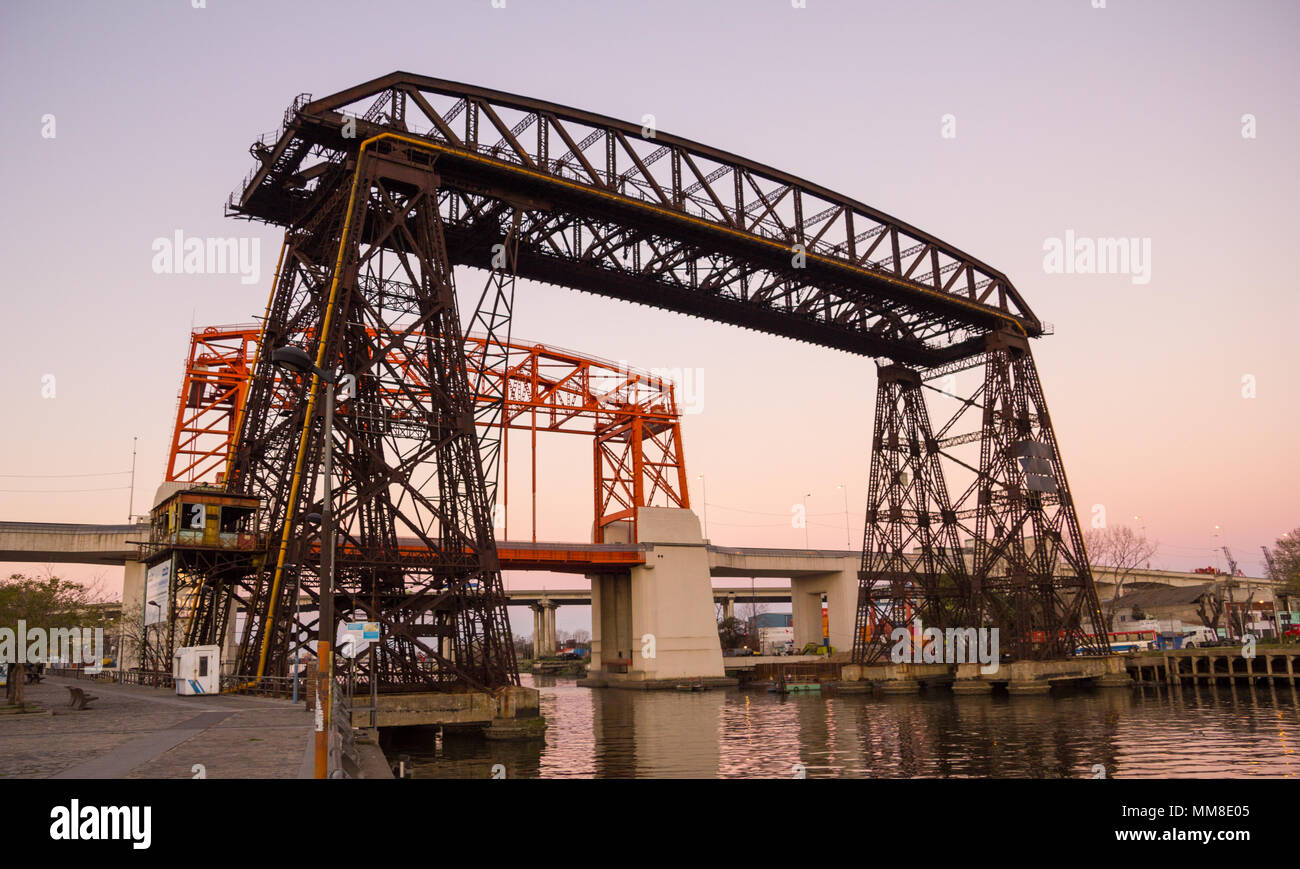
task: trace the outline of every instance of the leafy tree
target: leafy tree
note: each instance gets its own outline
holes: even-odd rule
[[[721,645],[724,650],[745,646],[748,636],[748,626],[744,620],[733,617],[718,621],[718,632]]]
[[[99,614],[95,610],[96,590],[79,583],[68,581],[47,573],[46,577],[29,577],[22,574],[13,574],[5,580],[0,580],[0,627],[6,627],[17,632],[19,620],[25,622],[26,627],[50,630],[98,626]],[[25,702],[24,695],[25,665],[14,661],[8,669],[7,702],[22,707]],[[26,643],[26,638],[15,636],[15,644]]]
[[[1287,594],[1300,596],[1300,527],[1278,538],[1274,547],[1269,551],[1275,575],[1270,578],[1286,581]]]

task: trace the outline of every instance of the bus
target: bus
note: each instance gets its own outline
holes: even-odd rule
[[[1150,650],[1156,647],[1157,635],[1155,629],[1140,629],[1142,630],[1114,631],[1106,633],[1112,653],[1121,654]],[[1088,650],[1084,647],[1080,647],[1075,650],[1076,655],[1086,654]],[[1090,634],[1089,638],[1095,636]]]

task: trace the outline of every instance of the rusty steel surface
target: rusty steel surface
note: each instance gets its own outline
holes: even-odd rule
[[[963,357],[979,344],[979,335],[1004,323],[1029,336],[1042,335],[1043,326],[1005,275],[931,235],[848,197],[751,160],[669,134],[553,103],[439,79],[398,72],[318,100],[303,94],[288,108],[280,132],[252,146],[259,164],[228,203],[229,213],[286,226],[315,213],[346,172],[345,164],[361,140],[379,133],[399,133],[410,139],[386,144],[436,165],[447,252],[453,263],[481,266],[508,237],[518,248],[517,275],[686,313],[866,355],[928,366]],[[518,225],[515,235],[502,219],[507,210]]]
[[[873,208],[783,172],[705,145],[592,113],[474,86],[398,72],[319,100],[302,94],[288,107],[279,130],[253,144],[256,166],[227,204],[228,214],[283,226],[286,239],[259,342],[265,351],[292,341],[324,368],[358,376],[337,414],[334,513],[341,523],[335,606],[341,617],[380,621],[382,641],[362,679],[377,679],[382,690],[488,688],[517,683],[492,517],[510,413],[509,347],[517,277],[535,279],[886,360],[917,372],[960,369],[978,357],[986,369],[982,425],[967,434],[932,433],[914,385],[883,396],[875,447],[855,658],[867,657],[868,624],[883,626],[918,605],[942,620],[1001,625],[1015,656],[1064,654],[1081,641],[1096,599],[1060,457],[1026,340],[1046,330],[1005,275],[954,247]],[[263,565],[241,578],[211,583],[216,595],[246,610],[237,668],[257,678],[280,674],[306,635],[286,614],[298,595],[319,588],[311,543],[323,442],[318,379],[280,377],[259,357],[235,425],[225,485],[231,492],[259,497],[269,545]],[[655,423],[635,418],[626,426],[598,433],[596,516],[630,518],[642,475],[622,445],[662,434]],[[933,452],[979,441],[981,452],[971,489],[951,500]],[[456,265],[474,266],[487,276],[476,306],[464,319],[487,338],[467,358],[453,275]],[[893,443],[907,441],[914,484],[880,475],[899,466]],[[932,552],[915,571],[900,557],[909,540]],[[681,463],[661,474],[687,507]],[[975,541],[971,568],[955,550],[959,528]],[[680,438],[655,447],[680,454]],[[894,590],[882,611],[881,582]]]
[[[859,663],[877,663],[894,643],[893,632],[918,620],[926,628],[997,627],[1002,654],[1015,659],[1039,659],[1110,653],[1109,642],[1062,459],[1028,343],[1022,337],[1001,332],[987,336],[984,352],[968,368],[982,367],[984,376],[970,394],[954,395],[958,409],[937,430],[932,427],[923,393],[924,376],[900,365],[880,367],[865,533],[852,658]],[[950,495],[948,473],[964,469],[970,482],[955,498]],[[955,447],[979,444],[979,457],[972,465],[955,456]],[[925,377],[944,377],[954,369],[947,366]]]
[[[538,432],[580,434],[593,437],[595,525],[598,537],[614,522],[635,520],[636,506],[689,507],[689,495],[681,441],[680,414],[673,383],[655,374],[569,350],[516,340],[487,352],[488,339],[480,334],[465,337],[468,373],[476,404],[486,405],[503,396],[505,413],[477,419],[480,428],[494,426],[530,432],[530,462],[535,474]],[[257,353],[260,326],[215,326],[194,329],[178,403],[165,479],[170,482],[222,484]],[[426,395],[428,386],[413,379],[411,365],[394,349],[386,361],[404,374],[404,387],[418,396]],[[509,535],[509,445],[501,450],[502,533]],[[401,391],[387,389],[388,401],[401,404]],[[533,538],[535,542],[536,482],[533,478]],[[502,358],[504,366],[485,364],[492,354]]]
[[[331,603],[340,620],[378,622],[380,637],[356,675],[379,690],[488,690],[519,683],[493,527],[493,499],[477,430],[485,418],[471,381],[452,271],[439,214],[437,177],[425,168],[375,153],[359,153],[316,212],[286,227],[285,245],[226,479],[227,489],[260,498],[271,545],[261,569],[213,591],[224,599],[234,599],[248,613],[238,640],[237,671],[254,681],[283,673],[307,636],[291,613],[301,594],[320,595],[320,564],[311,557],[321,461],[327,448],[333,450],[337,546]],[[320,394],[336,387],[313,375],[277,376],[268,349],[295,342],[320,367],[356,377],[353,388],[337,405],[332,445],[325,443]],[[494,274],[483,296],[494,306],[514,283]],[[499,347],[508,340],[508,319],[492,321],[487,345]],[[503,395],[497,394],[488,417],[501,415]],[[398,536],[416,539],[416,549],[402,546]]]

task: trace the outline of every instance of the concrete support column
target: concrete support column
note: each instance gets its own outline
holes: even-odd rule
[[[455,661],[454,645],[453,636],[449,633],[441,636],[439,643],[440,653],[444,658],[451,661]],[[447,619],[440,616],[439,621],[440,626],[448,630],[453,630],[449,624]]]
[[[734,618],[735,594],[728,594],[724,603],[724,620],[729,620]]]
[[[838,569],[819,574],[803,574],[791,577],[794,647],[797,654],[809,643],[822,644],[822,595],[827,597],[830,645],[837,652],[846,652],[852,650],[857,608],[859,579],[857,573],[861,565],[859,556],[851,556],[840,560]]]
[[[545,646],[548,656],[553,656],[558,652],[556,634],[556,615],[557,605],[546,601],[543,605],[543,611]]]
[[[539,659],[543,657],[542,644],[542,611],[541,606],[537,604],[533,604],[530,608],[533,615],[533,631],[532,638],[534,659]]]
[[[225,635],[221,654],[222,672],[227,675],[234,673],[239,645],[238,641],[239,635],[237,628],[239,605],[238,601],[232,599],[228,609]],[[298,655],[301,651],[295,651],[294,656]]]
[[[593,635],[598,637],[601,679],[663,683],[685,678],[725,679],[710,573],[709,555],[701,535],[699,520],[689,509],[642,507],[637,509],[637,541],[646,547],[646,563],[631,567],[626,574],[607,574],[593,584]],[[605,530],[606,543],[629,542],[632,535],[630,523],[614,523]]]
[[[140,666],[141,662],[140,635],[141,631],[140,624],[143,617],[146,577],[146,566],[143,562],[127,561],[124,566],[123,598],[122,600],[123,626],[119,631],[119,668],[125,670]]]
[[[992,684],[982,678],[981,665],[973,663],[963,663],[956,665],[955,678],[951,686],[952,692],[956,695],[985,695],[992,692]]]

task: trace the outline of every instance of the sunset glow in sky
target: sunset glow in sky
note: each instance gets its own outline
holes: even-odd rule
[[[1249,575],[1263,574],[1260,547],[1300,524],[1298,290],[1293,260],[1297,233],[1300,8],[1289,2],[1030,2],[807,2],[560,2],[556,0],[372,3],[404,24],[382,40],[357,29],[354,4],[320,2],[306,15],[259,2],[8,3],[0,13],[0,114],[5,118],[0,249],[6,266],[0,298],[0,520],[111,523],[127,519],[132,437],[139,437],[134,512],[145,513],[161,479],[191,326],[253,322],[265,306],[280,240],[276,228],[225,219],[222,204],[254,165],[247,148],[302,91],[322,96],[398,69],[491,87],[636,121],[652,113],[660,129],[758,160],[860,200],[933,234],[1004,272],[1054,333],[1033,345],[1081,519],[1103,504],[1110,523],[1138,526],[1161,544],[1154,566],[1181,570],[1224,562],[1216,548],[1228,543]],[[709,538],[727,546],[804,546],[804,531],[790,525],[790,508],[808,496],[811,546],[860,548],[875,386],[873,360],[527,281],[518,287],[513,336],[645,367],[690,371],[683,441],[696,504],[707,480]],[[591,527],[591,441],[557,434],[541,441],[539,539],[586,541]],[[260,240],[259,278],[155,274],[153,241],[176,234]],[[1080,239],[1132,239],[1127,273],[1088,274],[1061,264]],[[512,464],[511,538],[527,536],[527,464]],[[119,587],[121,569],[72,567],[58,572]],[[572,41],[538,38],[568,18],[583,25]],[[463,304],[482,286],[482,273],[457,272]],[[535,576],[514,584],[571,586],[581,579]]]

